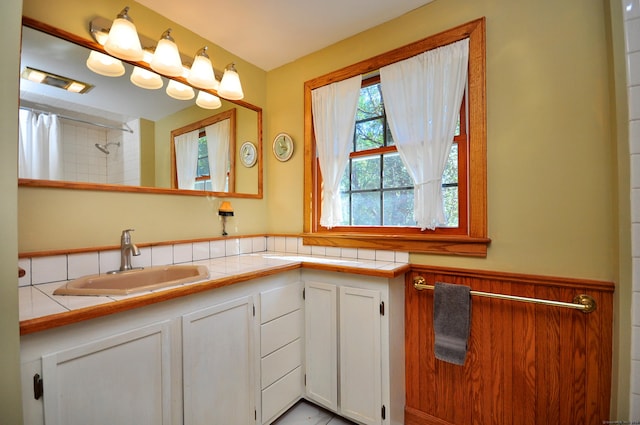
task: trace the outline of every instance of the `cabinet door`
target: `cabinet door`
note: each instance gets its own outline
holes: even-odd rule
[[[305,323],[306,395],[312,400],[332,410],[337,411],[337,293],[335,285],[313,282],[305,282]]]
[[[239,299],[194,312],[183,316],[183,353],[184,425],[211,424],[255,424],[254,377],[254,350],[253,337],[254,333],[253,300],[251,296]]]
[[[346,287],[340,287],[339,296],[340,382],[340,410],[341,414],[364,424],[378,424],[382,422],[381,415],[382,402],[381,385],[381,332],[380,293],[376,291]]]
[[[170,390],[169,325],[167,321],[158,324],[117,335],[63,351],[42,356],[44,391],[44,403],[45,423],[49,425],[124,424],[170,424]]]

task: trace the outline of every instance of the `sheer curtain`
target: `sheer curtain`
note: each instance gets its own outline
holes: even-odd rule
[[[55,180],[63,180],[62,137],[62,131],[58,116],[54,114],[50,115],[37,113],[25,110],[20,110],[19,117],[20,122],[19,141],[19,177],[24,178]]]
[[[205,127],[205,131],[207,139],[208,155],[211,182],[212,186],[212,191],[222,192],[228,190],[227,183],[227,177],[229,153],[230,133],[230,120],[226,119]]]
[[[198,144],[199,129],[194,131],[182,134],[174,137],[174,141],[176,157],[176,168],[178,184],[178,188],[191,190],[195,188],[195,184],[197,172]]]
[[[432,229],[445,222],[441,188],[442,174],[446,165],[455,132],[458,114],[466,84],[468,63],[468,38],[455,43],[432,50],[400,62],[381,68],[381,88],[391,131],[400,155],[414,182],[414,216],[418,226],[422,229]]]
[[[312,107],[318,159],[323,181],[320,225],[330,228],[341,223],[342,214],[339,190],[340,181],[347,165],[354,130],[358,100],[363,76],[359,75],[348,79],[312,90]]]

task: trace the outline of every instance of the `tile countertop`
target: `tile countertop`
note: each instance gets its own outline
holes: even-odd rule
[[[208,265],[210,277],[206,280],[122,296],[83,296],[53,295],[53,291],[66,281],[19,287],[19,309],[20,331],[23,335],[148,305],[224,286],[303,267],[308,268],[390,278],[406,273],[410,264],[398,262],[352,259],[310,255],[301,255],[264,252],[197,261],[191,264]]]

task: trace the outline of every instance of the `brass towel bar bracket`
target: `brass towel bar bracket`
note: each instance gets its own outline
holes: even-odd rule
[[[525,302],[530,303],[547,305],[559,307],[570,308],[582,311],[584,313],[589,313],[595,311],[597,306],[594,298],[586,294],[580,294],[575,297],[572,302],[565,302],[541,299],[518,296],[470,290],[470,294],[476,296]],[[426,284],[426,280],[421,276],[418,276],[413,279],[413,285],[415,289],[420,291],[428,289],[433,290],[435,286]]]

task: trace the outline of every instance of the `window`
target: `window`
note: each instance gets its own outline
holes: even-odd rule
[[[363,81],[358,106],[354,136],[348,165],[343,176],[340,188],[343,209],[342,214],[344,226],[417,226],[413,217],[413,182],[402,161],[393,140],[387,121],[379,76],[374,76]],[[456,135],[443,176],[442,184],[446,222],[444,227],[457,228],[459,225],[458,158],[459,143],[466,149],[465,123],[458,118]],[[463,99],[460,116],[464,117],[465,104]]]
[[[484,19],[480,19],[304,83],[305,85],[305,205],[304,239],[306,244],[405,250],[477,256],[485,256],[488,242],[486,227],[486,131]],[[372,75],[381,67],[469,37],[469,58],[468,89],[460,111],[459,122],[447,167],[443,175],[443,190],[447,225],[433,230],[420,231],[413,221],[413,184],[402,163],[388,128],[378,78],[364,78],[361,91],[354,138],[347,169],[342,179],[340,188],[343,210],[343,224],[329,229],[319,225],[322,178],[317,162],[311,106],[311,91],[316,88],[357,75]]]
[[[201,191],[230,192],[235,191],[235,180],[234,176],[235,158],[235,150],[236,128],[236,109],[234,108],[190,124],[172,131],[171,136],[172,188],[178,188],[178,167],[176,159],[176,137],[192,132],[197,131],[197,152],[193,152],[193,162],[189,167],[195,166],[191,179],[193,190]],[[228,132],[226,132],[229,141],[227,149],[212,148],[208,143],[206,128],[221,123],[228,119]],[[224,171],[224,176],[218,178],[219,182],[214,190],[210,173],[213,164]],[[224,151],[228,151],[223,156],[215,154]],[[215,153],[210,159],[211,152]],[[191,159],[191,154],[186,157]],[[215,132],[213,137],[215,141]]]

